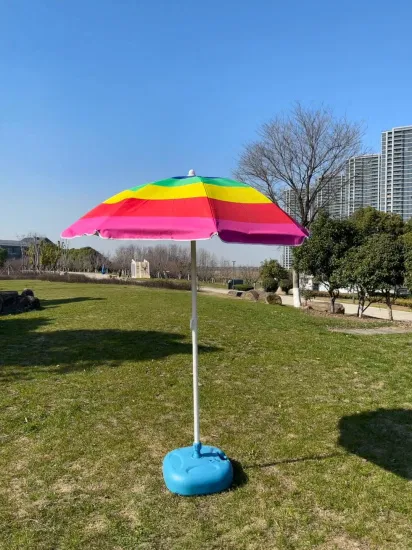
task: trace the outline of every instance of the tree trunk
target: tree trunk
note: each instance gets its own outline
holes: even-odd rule
[[[362,318],[363,314],[364,304],[364,298],[361,298],[360,296],[358,303],[358,317],[361,318]]]
[[[294,268],[292,272],[293,274],[293,303],[294,307],[299,308],[301,307],[300,289],[299,286],[299,272],[295,269]]]
[[[330,301],[330,311],[333,315],[335,312],[335,306],[336,296],[332,295]]]
[[[390,321],[393,321],[393,313],[392,306],[389,293],[388,295],[387,293],[386,298],[386,303],[388,310],[388,317]]]

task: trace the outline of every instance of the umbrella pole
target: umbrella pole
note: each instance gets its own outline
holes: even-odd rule
[[[192,301],[192,316],[191,321],[192,343],[193,365],[193,397],[194,419],[194,453],[199,458],[201,445],[200,440],[199,415],[199,398],[198,375],[198,333],[197,310],[197,276],[196,253],[196,241],[191,241],[191,279]]]

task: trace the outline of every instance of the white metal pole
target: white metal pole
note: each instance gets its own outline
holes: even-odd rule
[[[192,342],[193,364],[193,396],[194,418],[194,441],[195,453],[198,454],[200,449],[200,438],[199,415],[199,399],[198,376],[198,334],[197,311],[197,277],[196,254],[196,241],[191,241],[191,278],[192,300],[192,316],[191,320]]]

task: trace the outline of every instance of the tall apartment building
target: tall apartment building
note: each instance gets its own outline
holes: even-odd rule
[[[290,269],[292,268],[293,255],[292,257],[292,247],[288,246],[283,246],[282,249],[280,262],[283,268]]]
[[[328,213],[333,217],[338,218],[343,218],[346,214],[346,204],[347,200],[346,193],[346,179],[345,175],[338,175],[333,178],[330,181],[318,194],[316,204],[318,207],[323,206]]]
[[[352,215],[356,210],[367,206],[371,206],[381,211],[398,214],[406,221],[412,218],[412,126],[405,126],[382,132],[381,147],[381,154],[362,155],[351,158],[346,162],[345,173],[332,180],[329,186],[323,190],[318,199],[318,204],[327,203],[326,210],[334,217],[341,219]],[[285,210],[296,218],[296,200],[292,195],[292,191],[287,191],[290,195],[285,202]],[[282,252],[282,264],[287,268],[291,267],[292,255],[291,249],[286,247]],[[331,200],[329,196],[333,189],[338,191]]]
[[[291,189],[286,189],[283,194],[283,203],[282,208],[291,216],[299,222],[300,217],[297,203],[296,196]],[[292,266],[292,247],[288,246],[283,246],[281,250],[281,265],[287,269],[290,269]]]
[[[412,217],[412,126],[405,126],[382,132],[382,141],[381,186],[379,209],[385,212],[390,212],[398,214],[406,221]]]
[[[340,219],[348,217],[360,208],[368,206],[379,208],[380,186],[381,175],[380,171],[381,157],[378,153],[350,158],[346,163],[345,173],[335,176],[318,194],[316,207],[322,206],[332,217]],[[288,190],[285,194],[285,210],[293,217],[299,219],[297,215],[296,200],[292,191]],[[281,262],[284,268],[290,268],[292,264],[292,250],[289,246],[282,250]]]

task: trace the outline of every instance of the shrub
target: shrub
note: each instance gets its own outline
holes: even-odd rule
[[[302,290],[301,292],[303,296],[303,292],[310,292],[311,294],[311,298],[330,298],[329,293],[325,291],[307,290]]]
[[[276,291],[278,288],[278,281],[274,279],[268,279],[270,278],[266,279],[263,279],[262,282],[262,286],[265,292],[276,292]]]
[[[315,292],[311,290],[307,289],[302,289],[301,292],[301,296],[305,299],[303,300],[308,301],[314,298],[315,296]]]
[[[395,304],[401,306],[406,307],[412,309],[412,298],[396,298]]]
[[[284,294],[288,294],[291,289],[293,288],[293,284],[291,280],[289,279],[282,279],[281,281],[280,279],[279,285],[282,291],[286,293]]]
[[[234,288],[235,290],[247,292],[246,291],[252,290],[255,288],[251,285],[247,284],[237,284],[239,285],[235,285]]]
[[[150,288],[161,288],[179,290],[191,290],[191,282],[186,280],[161,279],[147,279],[145,280],[141,280],[133,284]]]

